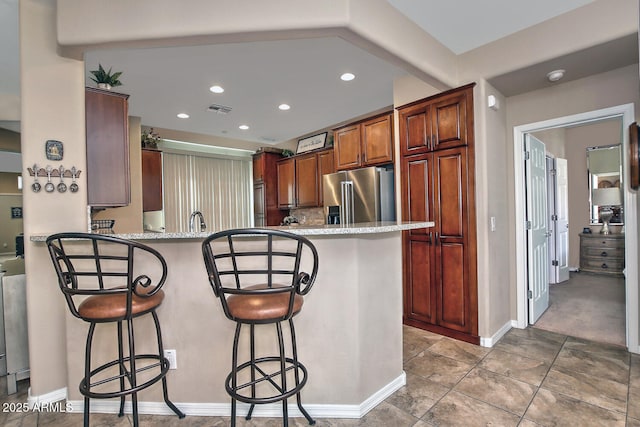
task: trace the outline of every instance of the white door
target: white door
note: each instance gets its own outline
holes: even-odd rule
[[[556,282],[559,283],[569,279],[569,227],[568,204],[568,184],[567,159],[555,158],[556,177],[555,200],[556,211],[555,232],[556,259],[557,263],[556,268]]]
[[[557,283],[557,267],[555,262],[556,258],[556,245],[555,241],[556,227],[556,217],[557,219],[555,203],[556,196],[555,159],[547,156],[546,161],[547,187],[547,224],[549,237],[548,241],[549,273],[549,283],[553,284]]]
[[[526,190],[527,196],[527,221],[528,271],[529,324],[534,324],[537,320],[548,307],[549,299],[549,270],[547,218],[546,195],[547,191],[545,147],[544,143],[532,136],[527,134],[525,138],[525,151],[529,154],[525,156]]]

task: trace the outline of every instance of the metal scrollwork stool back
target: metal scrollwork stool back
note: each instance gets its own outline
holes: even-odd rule
[[[305,296],[311,289],[318,271],[318,255],[315,246],[305,237],[278,230],[256,229],[237,229],[212,234],[202,244],[203,255],[210,283],[216,296],[220,299],[225,316],[236,323],[232,354],[232,368],[225,382],[226,391],[231,397],[231,425],[235,427],[236,411],[236,400],[250,404],[246,418],[250,419],[256,404],[272,403],[282,401],[283,420],[284,426],[288,425],[287,399],[295,394],[298,408],[311,425],[316,423],[302,406],[300,393],[307,380],[307,369],[298,359],[293,317],[301,311]],[[256,325],[275,324],[278,350],[257,358]],[[241,363],[237,360],[242,326],[249,326],[249,360]],[[289,353],[285,348],[282,322],[288,322],[291,339]]]
[[[79,389],[84,398],[84,426],[88,427],[90,398],[120,398],[119,416],[124,416],[125,396],[131,395],[133,425],[138,426],[137,393],[158,382],[162,382],[164,401],[179,418],[186,416],[169,400],[167,388],[166,375],[169,369],[169,362],[164,356],[160,325],[156,311],[164,299],[163,285],[167,275],[167,266],[163,257],[155,250],[139,243],[110,236],[85,233],[58,233],[48,237],[46,243],[56,271],[60,288],[73,315],[89,323],[89,329],[86,341],[84,376],[80,383]],[[92,345],[96,324],[117,323],[117,357],[92,369]],[[140,354],[136,352],[133,320],[147,314],[151,314],[156,331],[157,349],[150,354]],[[127,324],[126,339],[123,335],[123,323]],[[140,271],[140,265],[154,271]]]

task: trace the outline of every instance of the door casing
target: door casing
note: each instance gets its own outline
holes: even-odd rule
[[[517,318],[511,325],[518,328],[527,328],[527,276],[526,253],[526,199],[523,151],[524,137],[526,133],[604,120],[614,118],[621,118],[623,128],[622,137],[624,176],[624,194],[625,216],[628,220],[625,224],[625,259],[626,271],[625,284],[626,314],[626,340],[628,351],[635,353],[640,353],[639,341],[638,286],[638,238],[637,215],[637,193],[629,189],[629,139],[628,130],[629,126],[634,120],[634,104],[630,103],[612,107],[523,125],[515,126],[513,130],[515,201],[515,229],[516,297],[517,305],[516,310]]]

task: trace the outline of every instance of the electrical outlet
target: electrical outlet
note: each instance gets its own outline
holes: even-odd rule
[[[168,359],[169,363],[169,369],[177,369],[177,354],[175,349],[166,349],[168,350],[164,350],[164,357]]]

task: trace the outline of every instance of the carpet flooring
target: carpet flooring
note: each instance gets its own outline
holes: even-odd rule
[[[625,329],[625,285],[624,278],[620,278],[577,272],[572,272],[568,281],[562,283],[550,285],[550,304],[547,310],[533,326],[537,328],[572,336],[600,342],[626,346]]]

